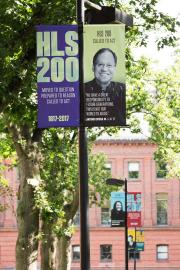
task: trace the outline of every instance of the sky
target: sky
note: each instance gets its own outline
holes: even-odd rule
[[[158,4],[157,5],[159,11],[169,14],[171,16],[178,16],[176,15],[180,14],[180,1],[178,0],[160,0]]]
[[[172,48],[168,47],[159,51],[157,50],[154,42],[153,37],[152,37],[148,47],[143,49],[142,48],[138,49],[135,50],[136,56],[139,57],[142,55],[144,55],[150,58],[155,61],[158,61],[158,64],[154,64],[153,67],[158,69],[162,69],[162,70],[173,64],[174,60],[173,55],[174,48]],[[139,114],[135,116],[140,120],[143,133],[134,134],[132,133],[131,132],[129,128],[127,128],[123,130],[115,136],[114,134],[113,138],[128,139],[147,139],[150,135],[149,131],[148,124],[144,119],[144,117],[142,113],[137,113]],[[180,16],[180,0],[160,0],[158,5],[157,6],[159,11],[160,11],[174,17]],[[103,134],[102,139],[112,139],[107,134]],[[179,38],[180,36],[180,31],[179,33]]]
[[[153,66],[153,68],[162,69],[166,69],[168,66],[173,65],[174,61],[175,60],[173,55],[174,49],[175,48],[167,47],[159,51],[156,49],[155,40],[155,36],[152,35],[147,48],[138,48],[133,51],[138,59],[141,55],[145,55],[152,60],[156,62]],[[158,10],[162,12],[171,16],[176,17],[178,16],[180,19],[180,0],[160,0],[158,4],[157,5]],[[179,27],[178,35],[180,38],[180,29]]]
[[[154,38],[152,37],[148,47],[145,49],[137,49],[137,54],[139,54],[139,56],[143,54],[149,57],[156,63],[152,65],[154,69],[161,69],[161,70],[165,69],[169,66],[173,65],[175,58],[173,57],[173,53],[175,49],[171,47],[166,47],[166,48],[159,51],[156,48],[155,41],[154,43]],[[157,6],[159,11],[160,11],[173,17],[179,17],[180,19],[180,0],[160,0],[158,5]],[[137,136],[138,139],[143,138],[147,138],[149,135],[149,130],[147,122],[144,119],[143,114],[138,114],[138,117],[141,123],[141,126],[143,130],[143,134],[133,134],[133,135],[134,140]],[[128,133],[131,138],[132,134],[130,131],[131,130],[127,130],[120,136],[127,136]],[[180,27],[179,29],[178,35],[180,39]]]

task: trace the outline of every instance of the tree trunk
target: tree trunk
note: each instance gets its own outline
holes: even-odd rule
[[[51,228],[52,227],[47,224],[43,226],[42,231],[44,234],[46,230],[46,234],[44,236],[44,241],[42,241],[41,246],[41,270],[70,270],[71,266],[71,247],[70,243],[71,239],[70,237],[64,236],[58,239],[54,234],[53,236],[51,232]]]
[[[41,244],[41,270],[56,270],[55,258],[56,254],[57,238],[53,233],[51,224],[47,223],[42,221],[42,226],[41,226],[43,237]]]
[[[17,212],[18,234],[18,238],[16,244],[16,270],[37,270],[38,245],[39,220],[39,212],[35,205],[34,194],[35,185],[37,185],[40,178],[39,175],[39,168],[36,155],[34,151],[28,155],[24,154],[18,155],[20,167],[20,175],[19,198]],[[35,154],[36,158],[32,158]]]
[[[71,244],[70,246],[71,241],[71,237],[66,236],[62,236],[62,237],[58,239],[57,245],[57,249],[56,258],[57,258],[56,265],[56,270],[70,270],[71,266]]]
[[[72,235],[66,236],[65,235],[59,238],[58,239],[57,244],[57,248],[55,256],[56,256],[56,270],[70,270],[71,266],[71,241]],[[73,220],[73,219],[78,209],[79,201],[79,186],[78,183],[73,194],[73,199],[71,204],[64,207],[66,223],[64,230],[65,232],[65,228],[66,228],[72,224]]]

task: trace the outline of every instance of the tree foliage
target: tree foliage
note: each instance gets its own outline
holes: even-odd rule
[[[43,221],[54,222],[54,230],[59,236],[71,233],[72,220],[78,206],[76,193],[78,192],[77,147],[77,130],[71,129],[60,129],[38,130],[37,125],[37,97],[36,74],[36,51],[35,26],[41,24],[70,24],[76,22],[76,1],[48,0],[8,0],[1,1],[0,18],[0,71],[1,75],[0,82],[0,129],[1,133],[0,152],[2,156],[7,157],[17,151],[17,162],[20,167],[20,186],[18,214],[19,232],[20,237],[17,246],[17,270],[32,269],[37,258],[37,241],[39,226],[38,222],[39,216],[39,208]],[[157,0],[140,1],[127,0],[116,4],[119,8],[134,16],[134,26],[127,31],[126,35],[128,47],[126,51],[126,65],[129,84],[128,91],[127,109],[129,118],[136,112],[145,112],[149,114],[149,120],[152,127],[152,140],[161,146],[157,155],[163,155],[165,160],[169,160],[172,153],[176,153],[177,124],[178,110],[177,95],[175,90],[177,85],[173,79],[173,71],[167,75],[161,74],[154,75],[154,86],[157,91],[156,101],[150,97],[146,90],[148,86],[147,81],[151,74],[148,70],[148,66],[146,58],[135,62],[132,56],[131,47],[138,46],[146,46],[149,34],[153,31],[157,31],[157,47],[162,48],[167,45],[174,46],[176,39],[176,29],[179,23],[176,19],[168,16],[156,10]],[[102,168],[105,160],[102,156],[95,157],[91,156],[89,160],[90,176],[90,182],[94,189],[89,190],[92,201],[95,193],[100,191],[102,199],[107,193],[103,180],[107,174]],[[89,140],[95,140],[98,135],[102,133],[103,129],[89,130]],[[112,5],[115,1],[93,1],[101,4]],[[120,128],[109,128],[105,131],[111,134]],[[138,132],[138,126],[133,129]],[[165,113],[164,108],[167,108]]]
[[[180,92],[180,79],[179,70],[180,64],[179,59],[179,55],[176,56],[178,60],[174,66],[168,70],[164,72],[158,72],[152,76],[155,93],[152,99],[153,108],[151,112],[147,117],[151,127],[151,140],[155,142],[158,146],[158,149],[156,153],[155,157],[159,163],[163,164],[167,164],[168,173],[168,177],[176,177],[180,178],[180,170],[179,166],[180,158],[179,152],[180,146]]]
[[[67,220],[71,226],[73,223],[73,219],[77,211],[79,203],[79,199],[78,192],[79,194],[78,165],[78,141],[77,130],[67,129],[50,129],[45,131],[42,142],[43,146],[42,150],[43,160],[41,166],[41,175],[42,181],[36,190],[36,197],[37,203],[41,211],[42,218],[50,222],[55,221],[54,226],[57,235],[61,236],[71,228],[67,226]],[[91,187],[90,190],[90,201],[94,200],[96,194],[100,193],[102,201],[107,198],[109,189],[105,184],[105,179],[110,176],[104,166],[106,160],[103,155],[93,155],[89,152],[89,183]],[[69,218],[66,217],[70,214]],[[58,223],[58,228],[56,223],[56,222]]]
[[[180,144],[179,136],[180,132],[179,117],[180,94],[179,89],[179,53],[178,51],[176,57],[177,61],[173,66],[163,71],[155,71],[148,67],[148,61],[142,57],[139,62],[132,65],[130,71],[133,77],[129,77],[129,89],[127,101],[129,109],[129,115],[132,132],[144,132],[140,128],[138,119],[132,116],[138,112],[144,113],[146,119],[149,124],[150,133],[148,138],[157,145],[157,150],[154,157],[159,164],[167,164],[168,173],[167,177],[178,177],[179,179],[180,174],[178,165],[180,160],[179,151]]]

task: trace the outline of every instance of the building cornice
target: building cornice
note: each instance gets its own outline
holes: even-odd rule
[[[143,145],[151,145],[156,146],[156,144],[147,140],[143,139],[138,139],[140,140],[136,139],[100,139],[96,140],[94,144],[96,145],[100,145],[104,144],[109,145],[115,144],[114,145],[140,145],[138,144]]]

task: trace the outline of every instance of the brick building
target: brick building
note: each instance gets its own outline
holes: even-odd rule
[[[108,168],[111,168],[112,176],[118,178],[128,178],[128,192],[141,192],[142,196],[142,227],[144,230],[145,244],[144,251],[137,252],[136,257],[136,269],[141,270],[180,270],[180,181],[177,179],[165,179],[165,168],[157,168],[153,156],[156,146],[144,140],[98,140],[93,149],[94,153],[103,153],[107,155],[108,159]],[[109,202],[102,208],[92,207],[90,210],[90,243],[91,269],[96,270],[103,270],[107,269],[116,270],[124,270],[124,228],[111,228],[109,220],[110,215],[109,210]],[[72,241],[72,269],[79,269],[79,230],[77,226],[77,230]],[[129,269],[134,269],[134,254],[129,254]]]
[[[0,203],[3,205],[8,205],[8,209],[4,212],[0,212],[0,269],[4,269],[11,270],[15,269],[15,249],[17,234],[16,211],[15,213],[17,198],[17,192],[19,183],[18,180],[17,170],[13,169],[8,169],[9,167],[9,163],[7,160],[4,165],[8,168],[6,169],[4,173],[4,177],[9,180],[9,183],[12,189],[12,196],[4,197],[0,196]]]
[[[128,192],[142,192],[142,228],[144,229],[145,243],[145,251],[137,252],[136,257],[136,269],[141,270],[180,270],[180,181],[177,179],[164,179],[165,172],[164,168],[157,169],[153,156],[156,146],[144,140],[98,140],[95,144],[93,149],[94,153],[103,153],[107,155],[108,159],[107,169],[111,169],[112,176],[118,178],[128,178]],[[97,207],[93,205],[89,212],[90,216],[90,238],[91,270],[124,270],[124,228],[110,228],[109,201],[101,208]],[[15,265],[15,244],[17,235],[17,231],[15,214],[16,196],[8,198],[11,206],[6,212],[0,213],[0,269],[14,269]],[[79,269],[79,227],[77,226],[76,232],[72,240],[72,269]],[[9,179],[15,195],[18,185],[18,176],[15,170],[10,170],[6,172],[5,177]],[[129,269],[134,269],[134,262],[132,254],[130,254],[129,263]],[[1,202],[6,198],[0,198]]]

